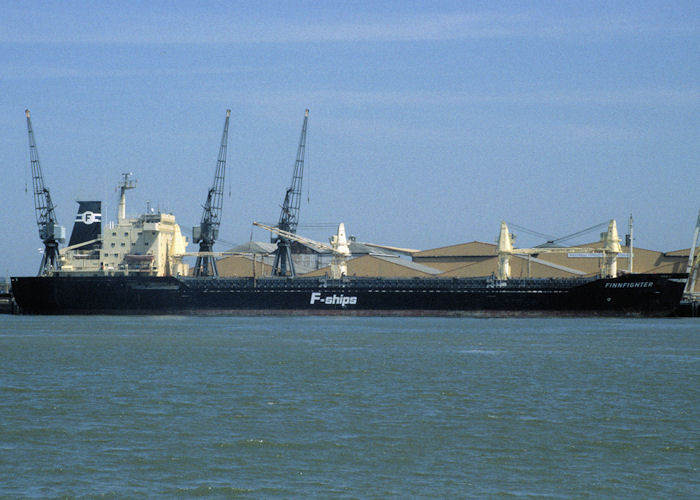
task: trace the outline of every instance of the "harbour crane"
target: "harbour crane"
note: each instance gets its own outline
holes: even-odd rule
[[[65,227],[58,225],[55,209],[49,190],[45,184],[39,158],[29,111],[25,110],[27,122],[31,168],[34,193],[34,203],[39,235],[44,245],[43,253],[38,275],[48,275],[60,270],[61,266],[60,262],[59,243],[65,242]]]
[[[320,250],[330,251],[333,255],[333,259],[331,265],[331,279],[340,279],[347,274],[347,261],[351,255],[346,235],[345,227],[343,223],[339,223],[337,234],[332,236],[330,240],[331,245],[324,244],[275,227],[268,226],[257,222],[253,222],[254,225],[260,227],[278,235],[282,238],[292,241],[296,241]]]
[[[222,209],[227,150],[230,109],[226,110],[226,116],[213,183],[207,194],[200,225],[193,228],[193,243],[199,243],[199,250],[194,269],[194,276],[219,276],[215,258],[212,252],[214,243],[218,237]]]
[[[303,172],[306,144],[306,139],[309,110],[306,109],[293,172],[292,180],[290,186],[286,191],[277,227],[282,232],[277,232],[277,237],[272,236],[270,241],[277,244],[272,272],[274,276],[296,276],[291,251],[291,238],[282,234],[287,233],[292,235],[296,233],[299,220],[299,212],[301,200]]]

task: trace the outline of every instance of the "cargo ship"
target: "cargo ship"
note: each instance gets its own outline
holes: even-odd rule
[[[376,278],[344,277],[339,279],[323,278],[254,278],[122,276],[58,276],[12,277],[12,285],[15,299],[23,314],[238,314],[261,315],[415,315],[527,316],[532,315],[577,316],[611,315],[672,316],[679,306],[685,280],[684,274],[639,274],[605,279],[513,279],[502,281],[491,278]]]
[[[58,254],[60,268],[39,276],[11,278],[13,296],[22,314],[224,314],[257,315],[426,315],[513,316],[546,315],[569,316],[614,315],[673,316],[679,305],[687,274],[629,274],[611,277],[553,278],[511,278],[508,274],[508,257],[515,253],[527,253],[528,249],[514,249],[504,224],[498,246],[502,250],[498,274],[478,278],[401,278],[348,276],[346,272],[347,242],[343,224],[329,245],[318,244],[338,254],[327,277],[286,276],[234,277],[195,276],[183,258],[189,256],[200,256],[200,252],[186,253],[187,242],[172,214],[149,211],[135,218],[126,218],[124,192],[133,187],[126,176],[122,184],[117,223],[110,223],[101,230],[101,203],[96,201],[80,201],[69,245]],[[612,224],[605,236],[611,241],[613,257],[616,240],[616,227]],[[311,241],[276,228],[268,228],[290,239]],[[607,272],[615,273],[613,258]]]
[[[101,201],[80,201],[69,245],[59,250],[59,244],[65,241],[65,229],[58,224],[48,188],[44,184],[28,109],[26,113],[37,223],[44,250],[38,277],[11,277],[13,297],[22,314],[252,314],[347,315],[625,315],[666,316],[676,313],[689,274],[618,274],[616,261],[620,248],[615,221],[611,221],[599,248],[537,249],[514,248],[507,226],[502,222],[498,243],[498,272],[490,276],[470,278],[404,278],[348,276],[346,261],[351,257],[343,223],[327,245],[296,235],[298,221],[308,113],[306,109],[291,185],[285,194],[280,217],[276,226],[257,225],[273,232],[276,246],[272,276],[219,277],[215,258],[223,254],[212,251],[220,226],[230,109],[227,113],[213,185],[208,192],[200,225],[192,229],[193,243],[199,243],[199,252],[187,252],[188,238],[183,235],[174,215],[150,209],[138,217],[126,217],[126,191],[135,187],[129,173],[123,174],[116,222],[102,224]],[[601,269],[598,276],[550,279],[512,278],[510,274],[511,256],[560,251],[600,252]],[[334,256],[327,277],[296,276],[292,251],[292,241],[329,251]],[[191,270],[184,257],[197,258]]]

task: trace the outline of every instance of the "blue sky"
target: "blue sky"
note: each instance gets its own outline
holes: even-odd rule
[[[616,217],[621,235],[626,232],[629,213],[634,215],[637,246],[667,251],[689,246],[700,201],[700,11],[698,2],[105,2],[0,2],[0,165],[2,169],[0,225],[0,273],[35,274],[38,267],[40,243],[35,225],[24,108],[30,109],[44,175],[57,206],[59,221],[70,231],[78,199],[103,199],[104,220],[116,218],[116,186],[121,172],[134,172],[139,188],[129,193],[127,211],[133,215],[145,209],[146,203],[173,212],[184,229],[197,224],[208,187],[212,181],[226,108],[231,108],[227,184],[219,250],[249,239],[252,221],[276,222],[285,188],[289,184],[305,107],[310,110],[302,224],[345,222],[349,232],[364,241],[424,249],[476,240],[494,242],[502,219],[558,238]],[[324,241],[333,230],[301,227],[299,233]],[[517,244],[527,247],[543,241],[519,232]],[[257,228],[253,237],[262,240],[269,237]]]

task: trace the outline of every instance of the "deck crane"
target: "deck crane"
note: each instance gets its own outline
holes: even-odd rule
[[[304,162],[306,145],[306,139],[309,110],[306,109],[291,183],[285,194],[277,227],[281,232],[275,233],[279,236],[271,236],[271,241],[277,245],[272,273],[276,276],[296,276],[291,251],[291,239],[282,233],[295,234],[299,220],[299,212],[301,199]]]
[[[199,243],[199,252],[197,256],[194,271],[194,276],[219,276],[214,255],[212,253],[213,246],[218,236],[222,210],[225,173],[230,112],[230,108],[226,113],[226,117],[220,146],[216,169],[213,183],[207,194],[200,225],[193,228],[193,243]]]
[[[617,257],[621,250],[620,241],[615,220],[611,219],[608,224],[608,230],[601,234],[602,247],[553,247],[513,248],[513,237],[505,221],[501,222],[500,232],[497,242],[498,265],[496,278],[500,280],[506,280],[511,277],[510,258],[514,255],[536,255],[544,253],[562,253],[579,252],[583,253],[600,254],[602,262],[601,273],[602,277],[617,277]]]
[[[61,268],[58,244],[65,241],[65,228],[58,225],[57,218],[55,214],[55,207],[52,201],[49,190],[45,185],[30,117],[30,110],[25,110],[27,122],[31,168],[34,193],[34,199],[36,218],[40,237],[45,246],[38,275],[49,275]]]
[[[253,222],[254,225],[267,230],[291,241],[296,241],[320,250],[324,250],[332,252],[333,258],[331,265],[331,279],[339,279],[347,275],[347,261],[351,255],[346,235],[345,227],[343,223],[339,224],[337,234],[332,236],[330,240],[331,245],[318,242],[275,227],[268,226],[257,222]]]

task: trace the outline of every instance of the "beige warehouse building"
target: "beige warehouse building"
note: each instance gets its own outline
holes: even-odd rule
[[[473,242],[427,250],[413,254],[414,262],[442,270],[445,276],[463,277],[484,276],[495,274],[498,266],[497,245],[477,241]],[[511,262],[511,277],[562,277],[593,276],[600,273],[601,265],[601,258],[595,254],[565,253],[547,253],[517,256],[517,248]],[[635,248],[633,252],[633,273],[660,273],[685,272],[688,260],[689,249],[675,251],[666,253],[647,249]],[[618,271],[622,273],[629,271],[629,247],[623,246],[621,255],[618,259]],[[594,242],[582,246],[593,248],[601,248],[602,242]]]
[[[409,257],[373,249],[357,243],[347,264],[349,276],[376,277],[472,277],[495,276],[498,268],[497,245],[478,241],[474,241],[412,253]],[[557,278],[590,277],[600,274],[602,262],[599,254],[571,252],[518,255],[516,248],[510,260],[512,278]],[[237,276],[242,277],[267,276],[271,275],[274,244],[250,242],[248,248],[239,247],[238,251],[252,251],[256,254],[228,256],[217,261],[220,276]],[[634,273],[682,273],[686,271],[690,249],[664,252],[634,247],[632,261]],[[330,254],[298,245],[296,254],[301,264],[297,270],[299,276],[330,276]],[[622,274],[630,271],[629,246],[622,246],[622,252],[618,258],[618,272]],[[603,244],[599,241],[581,245],[588,248],[600,248]]]

